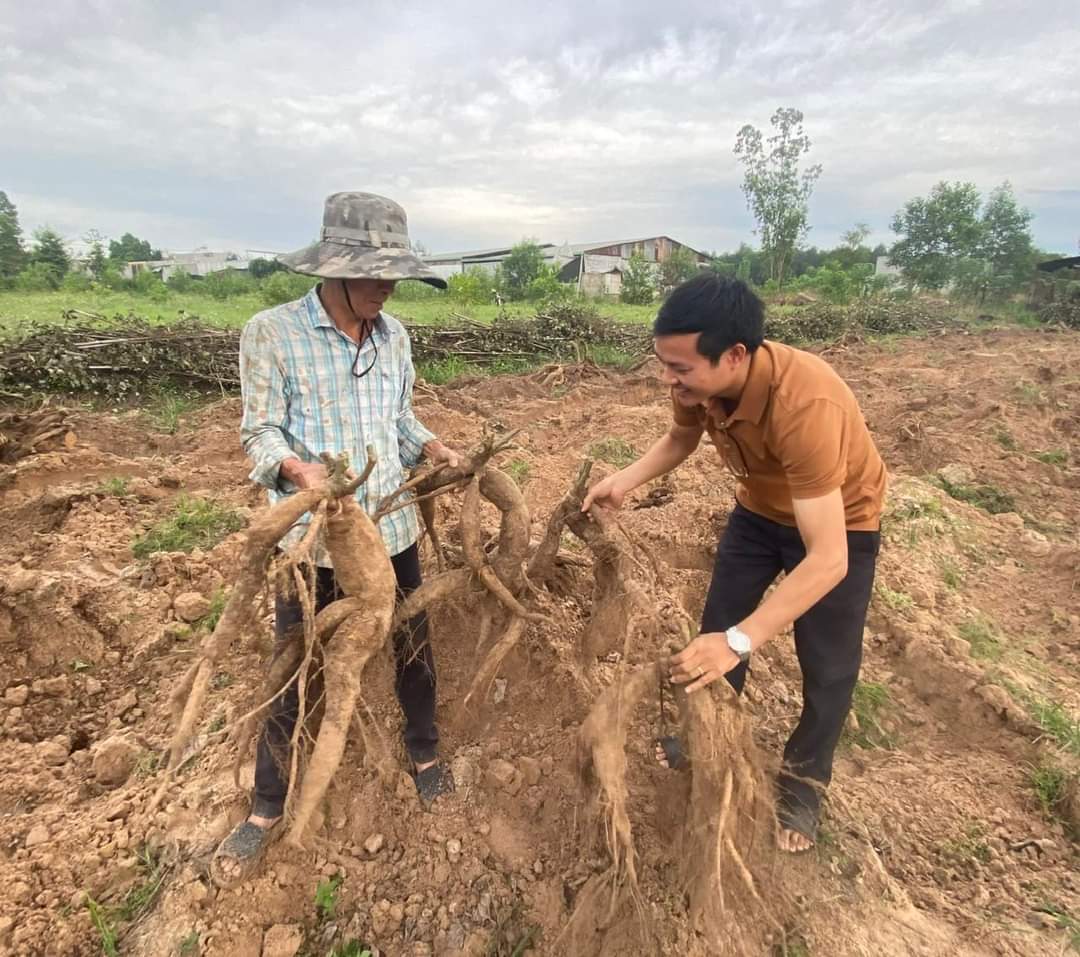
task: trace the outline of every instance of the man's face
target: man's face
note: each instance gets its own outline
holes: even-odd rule
[[[697,351],[697,343],[701,333],[690,333],[654,337],[654,352],[661,365],[661,381],[672,388],[675,399],[684,405],[690,406],[707,403],[711,398],[730,392],[736,380],[736,373],[745,354],[745,347],[739,344],[726,351],[715,365]]]
[[[365,278],[346,280],[350,302],[355,313],[361,320],[372,321],[377,318],[381,309],[394,290],[397,281]]]

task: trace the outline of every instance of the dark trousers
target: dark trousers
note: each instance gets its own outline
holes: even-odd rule
[[[825,787],[831,778],[834,751],[841,736],[861,664],[864,625],[873,585],[880,532],[848,531],[848,575],[794,623],[795,645],[803,679],[803,707],[800,719],[784,750],[784,768],[779,778],[780,798],[791,806],[798,802],[817,809],[821,795],[813,782]],[[736,504],[721,539],[703,613],[701,632],[722,632],[751,615],[780,571],[790,573],[807,554],[798,529],[778,524]],[[730,684],[741,694],[748,668],[742,663],[726,675]]]
[[[422,611],[394,634],[394,644],[396,675],[395,688],[405,719],[404,743],[411,758],[416,764],[435,760],[439,734],[435,724],[436,678],[434,660],[429,641],[427,616]],[[274,702],[258,743],[252,813],[273,818],[283,812],[287,792],[287,773],[290,744],[298,713],[298,684],[294,681]],[[397,601],[420,586],[422,582],[418,548],[414,545],[391,558],[397,581]],[[275,598],[275,628],[278,653],[302,622],[302,610],[297,597],[278,594]],[[319,567],[317,571],[315,604],[316,612],[342,596],[331,569]]]

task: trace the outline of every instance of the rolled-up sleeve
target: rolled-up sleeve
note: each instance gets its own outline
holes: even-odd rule
[[[288,410],[287,380],[273,345],[272,327],[256,318],[248,323],[241,334],[239,360],[243,410],[241,425],[241,440],[244,451],[255,464],[248,478],[272,490],[277,486],[281,462],[296,455],[286,440],[284,429]]]
[[[397,425],[399,444],[399,454],[402,465],[409,469],[413,468],[419,461],[423,453],[423,446],[436,436],[418,420],[412,408],[412,397],[415,380],[415,373],[411,353],[411,344],[406,336],[405,346],[402,352],[402,391],[400,399]]]

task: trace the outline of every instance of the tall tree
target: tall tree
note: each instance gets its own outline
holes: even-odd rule
[[[811,143],[803,128],[803,113],[797,109],[779,108],[769,120],[775,132],[766,139],[760,130],[747,124],[738,132],[734,151],[744,165],[743,189],[748,205],[757,222],[763,248],[769,258],[771,279],[782,285],[787,265],[795,248],[808,230],[808,201],[822,168],[819,163],[800,171],[800,159],[809,151]]]
[[[148,241],[142,240],[130,233],[126,233],[118,240],[109,241],[109,258],[118,263],[152,261],[161,259],[162,255],[160,250],[153,249]]]
[[[697,257],[689,248],[682,246],[676,246],[665,260],[659,266],[659,285],[666,289],[674,287],[683,281],[692,277],[698,272],[699,268]]]
[[[26,254],[22,244],[22,233],[16,208],[4,191],[0,191],[0,281],[11,279],[20,272],[25,263]]]
[[[34,236],[35,241],[30,256],[31,264],[40,264],[50,270],[59,280],[65,275],[70,267],[70,259],[63,238],[52,229],[46,227],[35,231]]]
[[[863,246],[871,231],[869,225],[865,223],[859,222],[842,234],[842,241],[845,246],[854,251],[859,249]]]
[[[1033,214],[1017,202],[1010,183],[1006,181],[991,192],[983,207],[981,218],[981,237],[978,250],[978,255],[988,263],[993,274],[998,277],[1014,280],[1022,279],[1030,270],[1034,251],[1033,240],[1029,228]]]
[[[105,273],[107,266],[107,260],[104,247],[104,237],[97,229],[90,229],[83,238],[90,248],[86,258],[87,268],[94,279],[101,280]]]
[[[979,217],[981,199],[978,189],[971,183],[951,183],[943,181],[933,187],[929,197],[917,197],[911,200],[894,216],[891,229],[901,237],[890,249],[889,258],[899,268],[907,281],[928,289],[940,289],[951,280],[957,260],[977,258],[983,230]]]
[[[515,245],[500,267],[501,280],[510,299],[522,299],[526,297],[529,286],[539,275],[544,262],[543,250],[535,241],[526,239]]]

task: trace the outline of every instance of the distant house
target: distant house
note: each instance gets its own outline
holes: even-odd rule
[[[899,279],[902,274],[901,269],[892,263],[888,256],[877,256],[875,263],[875,276],[886,276]]]
[[[140,272],[153,272],[164,281],[179,272],[195,276],[206,276],[212,273],[230,269],[248,270],[250,257],[233,252],[223,252],[200,249],[190,252],[172,253],[162,260],[130,262],[123,267],[122,272],[126,278],[132,278]]]
[[[701,266],[711,261],[708,255],[663,235],[646,238],[601,242],[557,245],[549,243],[539,244],[546,263],[559,269],[559,281],[575,284],[584,295],[617,297],[621,290],[622,275],[632,255],[639,254],[648,262],[659,265],[667,260],[676,249],[687,249]],[[494,272],[512,251],[512,247],[506,246],[479,250],[428,255],[423,259],[431,269],[444,278],[476,268]]]

